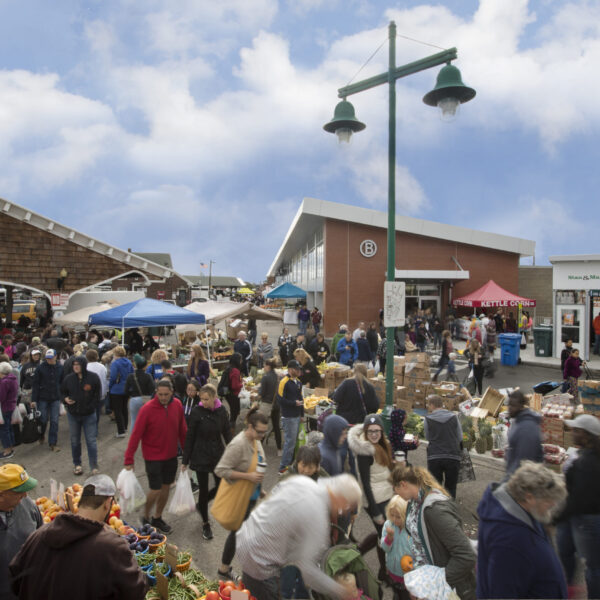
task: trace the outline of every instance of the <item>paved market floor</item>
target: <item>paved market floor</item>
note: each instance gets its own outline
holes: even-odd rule
[[[14,461],[23,464],[40,483],[39,487],[30,494],[35,498],[49,493],[49,482],[52,477],[66,486],[78,481],[82,482],[89,475],[85,447],[83,459],[84,475],[79,477],[73,475],[68,429],[66,417],[60,417],[59,438],[60,452],[56,454],[49,451],[47,446],[35,444],[16,447]],[[214,529],[215,538],[209,542],[201,538],[201,520],[196,514],[177,518],[166,513],[165,518],[174,528],[168,539],[182,549],[191,550],[195,566],[200,569],[208,576],[215,577],[226,535],[225,531],[215,524]],[[504,474],[503,463],[494,459],[483,458],[474,454],[473,459],[477,480],[459,486],[457,502],[467,534],[475,539],[477,524],[476,510],[478,502],[488,484],[502,479]],[[121,469],[127,439],[115,439],[116,425],[103,415],[100,422],[98,443],[100,469],[115,479]],[[537,382],[555,378],[557,369],[521,365],[517,367],[500,367],[495,378],[485,382],[500,388],[520,386],[528,391]],[[265,448],[269,467],[265,484],[267,492],[278,482],[277,470],[278,460],[272,438]],[[370,520],[364,512],[358,518],[355,531],[358,539],[374,530]],[[147,482],[140,450],[136,457],[135,471],[143,487],[147,490]],[[414,464],[426,466],[426,455],[423,447],[410,454],[409,459]],[[367,556],[369,564],[377,572],[377,559],[374,551]],[[135,525],[139,524],[140,514],[124,516]],[[388,590],[385,597],[392,597]]]

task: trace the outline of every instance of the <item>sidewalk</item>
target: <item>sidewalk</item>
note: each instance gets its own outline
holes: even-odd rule
[[[528,343],[527,348],[520,350],[520,356],[522,364],[547,367],[560,369],[560,358],[550,357],[535,356],[534,345],[533,343]],[[596,376],[600,376],[600,356],[593,355],[587,363],[589,370]]]

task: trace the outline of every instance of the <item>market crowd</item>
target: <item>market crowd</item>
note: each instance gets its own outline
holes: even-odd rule
[[[89,598],[144,598],[148,585],[125,541],[104,525],[118,490],[110,477],[100,473],[97,439],[99,419],[107,413],[115,422],[115,438],[129,437],[122,465],[131,471],[140,445],[149,487],[140,520],[167,534],[173,530],[162,516],[178,473],[192,472],[200,534],[209,543],[215,522],[228,531],[217,577],[234,580],[233,561],[236,556],[245,585],[258,600],[307,597],[354,599],[378,597],[379,581],[392,589],[395,598],[565,598],[574,596],[577,557],[584,560],[588,598],[600,598],[600,420],[589,414],[568,420],[578,451],[562,474],[543,466],[540,421],[519,389],[509,395],[506,405],[510,420],[504,479],[487,487],[478,507],[479,526],[477,543],[465,535],[456,502],[463,453],[463,432],[457,414],[445,409],[441,397],[429,395],[424,423],[428,467],[413,466],[406,458],[415,445],[405,437],[406,412],[398,406],[392,411],[390,431],[386,432],[373,385],[367,380],[367,367],[385,368],[387,342],[379,325],[359,323],[354,331],[343,324],[329,346],[319,330],[321,317],[300,306],[298,336],[285,329],[275,344],[261,334],[259,344],[240,331],[227,366],[219,376],[213,371],[200,343],[194,344],[185,369],[174,370],[167,354],[152,338],[130,329],[122,340],[117,332],[74,334],[49,327],[39,333],[3,330],[0,352],[0,398],[3,453],[0,474],[0,598],[66,598],[75,596]],[[16,435],[59,453],[58,419],[63,410],[68,418],[73,474],[82,476],[81,437],[86,440],[89,468],[77,514],[66,513],[44,525],[36,505],[26,496],[38,483],[19,463]],[[332,358],[353,367],[353,373],[331,394],[337,410],[321,419],[318,428],[301,439],[304,412],[303,385],[313,388],[320,378],[316,365]],[[431,343],[442,351],[442,367],[450,370],[453,328],[417,313],[406,332],[393,341],[397,352]],[[272,432],[277,442],[279,483],[270,491],[263,489],[267,458],[261,441]],[[249,410],[241,417],[245,378],[254,364],[262,369],[261,385]],[[491,334],[479,341],[474,327],[467,355],[474,371],[483,365]],[[353,538],[352,522],[364,507],[372,523],[372,532],[362,540]],[[380,568],[375,578],[362,557],[374,550]],[[352,561],[343,562],[348,543],[356,546]]]

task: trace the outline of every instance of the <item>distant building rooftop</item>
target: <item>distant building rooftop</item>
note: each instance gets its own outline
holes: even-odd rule
[[[241,278],[230,276],[213,276],[211,278],[211,286],[221,288],[240,288],[245,286],[245,282]],[[187,280],[191,281],[193,285],[208,286],[209,280],[209,275],[188,275],[190,276],[185,276]]]

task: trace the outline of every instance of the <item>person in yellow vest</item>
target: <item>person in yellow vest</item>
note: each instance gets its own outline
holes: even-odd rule
[[[279,384],[277,396],[282,416],[281,420],[284,440],[282,453],[279,470],[280,475],[285,473],[286,469],[293,461],[294,450],[302,416],[304,411],[304,404],[302,394],[302,384],[299,379],[302,369],[300,363],[296,360],[290,360],[288,363],[288,375],[283,378]]]

